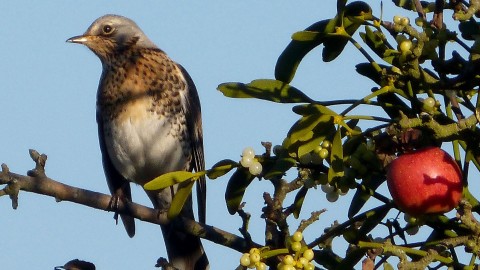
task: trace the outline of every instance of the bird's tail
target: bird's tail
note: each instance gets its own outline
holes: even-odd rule
[[[180,270],[205,270],[209,269],[209,263],[201,242],[199,238],[188,234],[183,233],[175,229],[171,224],[161,226],[166,247],[170,264]]]
[[[209,262],[199,237],[194,236],[183,232],[176,229],[173,223],[165,225],[161,225],[161,227],[170,264],[179,270],[209,270]],[[156,209],[165,210],[169,208],[173,191],[169,192],[167,188],[159,192],[147,192]],[[191,219],[194,219],[191,195],[187,200],[179,216]]]

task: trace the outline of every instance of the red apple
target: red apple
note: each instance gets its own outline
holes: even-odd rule
[[[444,213],[450,211],[458,205],[462,197],[462,190],[463,188],[461,171],[455,160],[447,153],[438,147],[427,147],[422,149],[404,154],[391,162],[387,169],[387,184],[393,200],[400,209],[413,216],[432,213]]]

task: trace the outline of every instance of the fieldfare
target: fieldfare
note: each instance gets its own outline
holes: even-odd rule
[[[72,37],[66,41],[85,45],[99,57],[103,68],[97,93],[97,113],[98,133],[104,169],[110,191],[117,198],[131,200],[130,182],[142,185],[158,176],[169,172],[182,170],[191,171],[204,171],[204,156],[200,101],[194,84],[190,76],[182,66],[173,61],[146,36],[133,20],[117,15],[105,15],[94,21],[83,35]],[[208,260],[199,238],[179,231],[171,224],[161,226],[170,263],[179,270],[209,269]],[[146,191],[155,208],[161,211],[167,211],[178,187],[175,186],[158,191]],[[197,181],[197,194],[200,222],[205,222],[205,205],[206,195],[205,178]],[[135,230],[134,220],[131,216],[120,215],[129,237],[133,237]],[[181,216],[193,219],[192,201],[190,196],[181,213]]]

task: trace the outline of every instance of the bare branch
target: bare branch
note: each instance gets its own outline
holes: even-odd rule
[[[414,2],[416,11],[417,11],[418,16],[424,19],[426,19],[426,15],[424,11],[420,1],[419,0],[415,0]]]
[[[437,29],[440,30],[444,29],[443,21],[443,17],[444,1],[442,0],[436,0],[435,3],[435,7],[434,16],[432,21],[432,25]]]
[[[159,212],[158,210],[132,202],[125,202],[119,199],[115,204],[115,209],[112,209],[112,196],[97,192],[70,186],[54,180],[46,176],[44,172],[44,167],[46,159],[46,155],[41,155],[31,150],[31,157],[36,163],[36,168],[28,172],[28,175],[23,175],[11,172],[5,164],[2,164],[2,170],[0,173],[0,185],[6,185],[0,192],[0,197],[4,195],[9,195],[13,203],[13,208],[16,208],[17,204],[18,192],[23,191],[49,196],[55,198],[57,202],[66,201],[84,205],[93,208],[106,211],[113,211],[117,213],[129,215],[137,219],[147,222],[160,225],[174,221],[176,228],[189,234],[194,235],[241,252],[247,251],[249,246],[244,238],[238,236],[206,224],[199,223],[191,219],[181,218],[169,221],[167,217],[167,212]],[[257,246],[259,244],[252,243]]]

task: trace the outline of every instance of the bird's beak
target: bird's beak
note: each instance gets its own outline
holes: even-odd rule
[[[89,41],[89,36],[81,35],[77,36],[75,36],[70,38],[66,40],[66,42],[73,43],[84,44]]]

